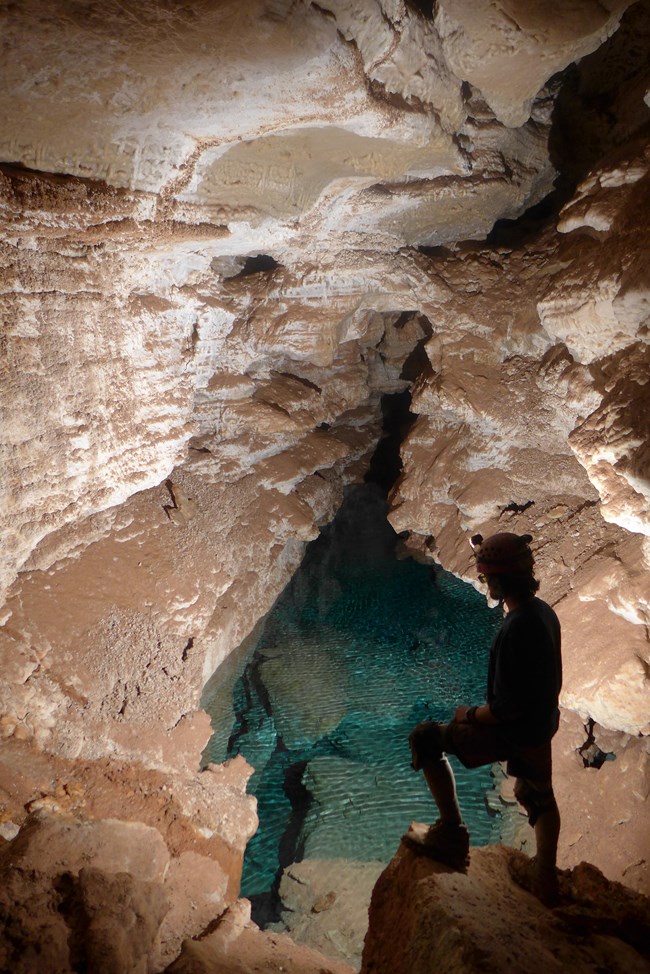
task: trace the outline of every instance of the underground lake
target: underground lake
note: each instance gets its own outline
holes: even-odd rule
[[[457,705],[483,701],[489,644],[502,619],[499,609],[490,609],[480,593],[437,566],[399,557],[399,540],[386,519],[386,496],[375,484],[367,484],[350,490],[334,521],[308,547],[301,566],[250,643],[222,664],[205,689],[203,705],[212,717],[214,732],[203,760],[218,762],[241,753],[255,769],[248,788],[257,797],[260,826],[247,847],[241,893],[252,901],[258,923],[273,919],[279,879],[285,866],[304,859],[338,859],[389,862],[411,820],[434,821],[435,808],[421,775],[412,772],[407,738],[412,725],[424,719],[449,719]],[[489,767],[468,772],[452,757],[460,803],[475,846],[499,840],[499,818],[487,808],[486,795],[494,784]]]

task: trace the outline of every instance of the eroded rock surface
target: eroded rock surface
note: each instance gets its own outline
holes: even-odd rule
[[[16,753],[0,758],[0,786],[7,797],[4,807],[5,834],[0,842],[0,883],[6,891],[0,907],[4,923],[0,949],[9,968],[42,974],[75,970],[77,952],[89,964],[110,972],[160,970],[178,954],[183,938],[199,935],[238,898],[244,846],[257,827],[254,799],[245,794],[245,784],[252,771],[241,758],[208,768],[200,774],[169,776],[114,762],[67,763],[41,757],[38,777],[34,772],[34,757],[24,747],[15,765]],[[103,969],[97,959],[112,935],[118,940]],[[13,835],[26,809],[32,812]],[[79,903],[85,904],[82,921],[77,917]],[[135,919],[120,918],[118,906]],[[7,830],[7,818],[13,814],[12,831]]]
[[[305,546],[334,515],[346,487],[362,479],[381,433],[381,396],[411,389],[415,420],[402,447],[403,472],[392,493],[391,520],[408,551],[471,579],[468,534],[505,528],[533,534],[542,594],[557,606],[565,632],[565,717],[556,759],[566,865],[588,855],[612,877],[646,889],[648,855],[637,822],[648,792],[649,456],[647,231],[650,13],[646,0],[535,6],[515,0],[489,6],[442,0],[431,9],[401,0],[168,4],[147,0],[135,13],[118,4],[27,1],[2,8],[2,28],[13,57],[5,59],[0,95],[5,123],[0,137],[1,285],[5,325],[2,347],[2,438],[0,666],[0,835],[10,841],[32,811],[142,823],[158,830],[171,857],[164,884],[172,904],[158,935],[158,964],[172,960],[176,928],[196,933],[236,898],[243,847],[255,824],[241,768],[196,770],[211,728],[198,703],[207,678],[268,611],[301,560]],[[89,918],[101,865],[88,861],[69,887]],[[134,916],[148,878],[134,876],[122,892]],[[598,769],[576,753],[587,745],[616,756]],[[200,875],[205,898],[188,910],[187,884]],[[123,962],[138,971],[145,954],[126,944]],[[65,950],[60,918],[52,928],[52,951]]]
[[[222,974],[253,974],[257,972],[285,972],[289,974],[352,974],[356,969],[335,959],[327,958],[308,947],[297,945],[286,935],[263,932],[250,920],[250,904],[245,900],[240,900],[222,919],[215,929],[200,939],[186,942],[179,957],[167,970],[169,974],[211,974],[217,970]]]
[[[502,846],[473,850],[467,874],[454,872],[401,846],[374,889],[370,910],[370,924],[363,955],[362,974],[380,974],[398,971],[420,974],[439,968],[451,972],[541,972],[570,970],[586,974],[606,969],[615,972],[648,972],[647,947],[650,916],[650,900],[604,878],[595,868],[584,863],[562,877],[562,905],[552,912],[512,880],[509,867],[523,856]]]

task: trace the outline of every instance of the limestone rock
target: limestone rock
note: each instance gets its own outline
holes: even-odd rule
[[[149,969],[149,961],[162,919],[170,905],[162,887],[171,857],[159,831],[141,823],[112,820],[83,821],[73,816],[40,813],[31,816],[16,837],[0,850],[3,898],[0,908],[4,921],[0,952],[6,969],[47,974],[76,970],[80,962],[97,971],[143,974]]]
[[[397,531],[412,531],[427,541],[429,553],[463,577],[472,578],[471,559],[466,540],[476,529],[484,534],[512,525],[539,538],[535,564],[546,598],[554,602],[573,592],[563,609],[566,668],[564,705],[592,715],[599,723],[637,734],[647,724],[647,644],[643,629],[646,599],[634,577],[647,571],[645,548],[638,541],[631,555],[629,532],[646,533],[648,474],[644,428],[647,394],[646,285],[637,268],[630,279],[629,303],[625,303],[620,274],[612,269],[620,257],[622,275],[630,264],[622,255],[643,247],[644,232],[638,218],[647,190],[646,148],[634,143],[625,155],[617,150],[578,192],[564,212],[576,214],[571,233],[558,242],[553,260],[539,238],[525,249],[488,254],[471,247],[437,261],[437,273],[451,288],[437,292],[428,312],[431,320],[442,322],[453,314],[457,340],[432,336],[426,346],[432,373],[421,377],[414,393],[413,408],[419,415],[403,446],[404,472],[394,491],[390,519]],[[580,234],[578,215],[587,205],[609,207],[600,238]],[[603,559],[598,583],[585,555],[591,545],[620,552],[619,560]],[[584,634],[591,629],[595,666],[591,665]],[[584,323],[569,335],[572,307]],[[470,291],[459,284],[461,274],[474,282]],[[601,517],[626,530],[610,532]],[[602,311],[612,328],[597,317]]]
[[[575,196],[565,208],[558,227],[570,235],[561,249],[567,257],[577,257],[580,250],[590,253],[589,267],[583,267],[580,281],[574,276],[579,266],[573,261],[564,274],[554,279],[538,306],[541,321],[546,331],[564,342],[578,361],[588,363],[618,352],[637,341],[646,344],[643,324],[648,315],[647,298],[648,281],[643,266],[632,255],[635,249],[632,241],[641,239],[645,231],[640,221],[637,207],[643,207],[648,191],[648,157],[646,145],[631,143],[624,155],[617,151],[578,188]],[[619,274],[611,273],[618,264]]]
[[[571,61],[591,52],[616,29],[621,15],[628,5],[625,0],[614,0],[603,5],[582,0],[561,8],[561,17],[553,16],[553,8],[547,5],[543,8],[517,0],[495,5],[462,2],[458,0],[442,0],[436,7],[435,23],[442,40],[442,48],[455,73],[479,89],[498,118],[508,125],[521,125],[528,117],[532,98],[550,75],[566,66]]]
[[[179,946],[186,938],[199,935],[226,909],[229,900],[228,893],[229,878],[223,868],[214,860],[188,850],[171,860],[164,884],[164,893],[169,903],[169,908],[158,931],[156,950],[152,951],[154,968],[161,970],[178,955]]]
[[[5,329],[2,347],[2,536],[0,666],[0,817],[10,838],[32,808],[143,823],[164,833],[175,921],[182,934],[198,934],[181,900],[192,862],[203,877],[196,924],[204,923],[212,894],[219,910],[237,896],[243,848],[257,822],[240,763],[196,772],[210,727],[199,711],[201,687],[272,605],[348,485],[362,479],[382,430],[381,397],[413,387],[414,423],[404,444],[391,517],[408,550],[472,578],[467,534],[507,527],[532,533],[544,596],[563,607],[567,664],[564,704],[617,738],[617,758],[596,773],[617,781],[624,766],[640,795],[645,778],[637,734],[646,728],[648,529],[647,234],[647,3],[636,3],[595,57],[587,54],[615,30],[628,0],[539,6],[514,0],[488,5],[441,0],[432,12],[405,0],[307,2],[212,0],[174,5],[144,0],[133,15],[123,4],[51,2],[29,1],[2,7],[2,34],[14,55],[3,64],[0,199],[4,230],[0,251]],[[556,172],[552,155],[578,185],[557,219],[503,226],[545,198],[549,215]],[[574,841],[602,856],[593,837],[609,813],[591,784],[585,802],[592,830]],[[640,871],[627,824],[610,869]],[[592,626],[601,660],[590,669],[585,625]],[[52,925],[52,951],[64,950],[64,930]],[[570,780],[573,741],[562,767]]]
[[[553,748],[554,786],[562,818],[559,852],[561,864],[570,867],[582,861],[597,862],[608,879],[616,879],[646,894],[650,886],[650,867],[648,859],[648,837],[645,823],[647,802],[650,795],[650,755],[647,738],[631,738],[624,733],[608,731],[597,725],[592,726],[591,738],[605,760],[599,765],[586,766],[581,751],[590,739],[589,726],[575,714],[565,710]]]
[[[305,859],[284,870],[280,886],[280,897],[282,901],[282,921],[293,940],[318,950],[328,956],[341,959],[358,969],[368,924],[368,907],[373,887],[384,867],[378,863],[368,863],[345,860],[323,860]]]
[[[603,517],[635,533],[650,534],[647,515],[650,492],[650,462],[647,455],[647,445],[650,438],[648,419],[650,400],[649,375],[650,349],[637,346],[632,354],[625,356],[621,362],[623,376],[612,382],[599,407],[571,433],[569,442],[601,495]]]
[[[0,751],[0,815],[11,830],[0,852],[0,859],[7,871],[38,872],[45,889],[64,873],[76,874],[82,865],[100,869],[108,875],[114,870],[128,870],[136,882],[159,882],[169,908],[152,953],[160,967],[177,954],[182,938],[199,934],[238,896],[244,847],[258,825],[254,798],[245,794],[246,782],[252,771],[241,757],[187,777],[167,775],[116,761],[98,762],[64,761],[49,755],[33,755],[26,744]],[[25,823],[25,807],[34,810]]]
[[[353,974],[354,968],[339,961],[328,958],[317,952],[306,947],[297,945],[287,936],[260,931],[250,920],[250,904],[246,901],[240,901],[222,919],[216,929],[200,939],[185,942],[179,958],[165,970],[170,974],[209,974],[217,970],[222,974],[251,974],[258,971],[278,972],[283,970],[287,974]]]
[[[647,939],[650,916],[648,899],[607,881],[595,868],[583,863],[562,878],[563,900],[561,908],[551,911],[512,881],[508,866],[522,855],[499,846],[473,850],[468,874],[458,873],[401,847],[374,888],[370,910],[370,924],[363,955],[362,974],[407,970],[413,974],[438,968],[456,972],[540,972],[568,970],[594,973],[604,967],[617,972],[647,972]]]
[[[238,893],[244,844],[258,824],[251,807],[253,800],[242,795],[250,770],[240,758],[201,774],[212,782],[213,792],[193,779],[176,789],[176,803],[160,800],[157,820],[151,802],[135,811],[128,803],[129,791],[123,787],[123,812],[155,820],[157,828],[136,821],[83,818],[54,804],[31,815],[12,841],[4,842],[0,851],[0,886],[8,888],[0,907],[8,932],[0,947],[17,965],[16,970],[50,972],[76,969],[76,956],[85,958],[90,968],[108,972],[159,971],[178,955],[183,939],[200,935],[234,902]],[[102,811],[102,795],[93,794],[94,804],[86,802],[85,813]],[[115,798],[115,790],[102,781],[105,802]],[[148,782],[141,774],[140,787],[144,791]]]
[[[439,38],[433,25],[427,19],[419,17],[406,3],[400,2],[389,5],[378,2],[369,3],[363,9],[348,0],[328,0],[325,8],[332,12],[342,33],[358,47],[367,75],[386,88],[388,92],[399,94],[406,100],[428,104],[437,110],[444,130],[451,131],[464,120],[464,108],[461,93],[460,76],[456,77],[448,68]]]
[[[327,237],[323,218],[353,242],[374,233],[388,242],[432,242],[432,225],[448,222],[448,176],[469,204],[462,206],[466,236],[483,231],[489,222],[471,201],[478,197],[493,214],[508,205],[498,151],[492,154],[485,178],[472,179],[472,152],[462,151],[453,139],[467,114],[461,86],[465,76],[450,69],[436,26],[401,3],[387,15],[380,4],[291,4],[278,16],[268,14],[264,0],[248,4],[245,11],[232,2],[192,6],[170,13],[149,0],[136,32],[115,12],[94,4],[85,20],[68,16],[64,7],[54,9],[47,22],[40,21],[36,1],[7,17],[6,30],[18,57],[7,73],[3,89],[16,94],[7,100],[8,122],[3,157],[41,171],[64,172],[105,181],[111,185],[159,194],[169,212],[209,212],[214,223],[229,224],[241,241],[222,256],[245,253],[265,238],[266,250],[294,234],[296,217],[306,222],[312,244]],[[549,166],[534,126],[513,141],[499,124],[494,133],[517,183],[519,203],[539,197],[538,169]],[[94,66],[98,98],[88,106],[84,51]],[[557,68],[556,63],[526,79],[531,96]],[[585,50],[579,28],[563,47],[568,60]],[[472,132],[478,158],[487,139],[479,125]],[[72,131],[82,164],[67,150]],[[47,64],[38,77],[39,51],[48,50]],[[66,66],[63,98],[57,84],[62,65]],[[100,148],[93,134],[98,128],[107,134]],[[201,39],[215,39],[208,48]],[[164,43],[173,33],[175,44]]]
[[[630,626],[626,621],[612,614],[604,601],[582,601],[574,596],[568,596],[560,608],[560,619],[569,632],[584,633],[586,638],[582,649],[568,654],[565,666],[565,686],[562,692],[563,705],[607,727],[633,735],[649,733],[650,727],[647,702],[650,686],[648,671],[650,654],[644,626]]]
[[[3,922],[0,937],[0,963],[3,969],[22,974],[70,974],[82,965],[101,974],[145,974],[150,970],[149,959],[162,917],[168,908],[160,883],[138,880],[128,873],[108,872],[89,866],[82,867],[78,875],[63,872],[52,885],[52,878],[38,869],[16,866],[5,875],[0,892],[0,915]]]
[[[145,882],[162,882],[169,863],[169,854],[163,838],[157,830],[140,823],[111,820],[84,822],[70,816],[48,815],[33,815],[16,838],[0,851],[3,868],[19,868],[26,871],[33,869],[54,875],[67,870],[76,874],[87,863],[104,872],[130,873]]]

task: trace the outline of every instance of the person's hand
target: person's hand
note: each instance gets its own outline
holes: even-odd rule
[[[456,710],[454,716],[454,721],[461,723],[467,722],[466,717],[469,707],[464,705],[460,705]]]

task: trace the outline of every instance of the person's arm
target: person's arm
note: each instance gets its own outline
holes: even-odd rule
[[[469,707],[464,705],[457,708],[454,717],[455,721],[461,723],[471,723],[494,724],[499,723],[498,718],[493,714],[489,704],[485,704],[480,706]]]

